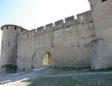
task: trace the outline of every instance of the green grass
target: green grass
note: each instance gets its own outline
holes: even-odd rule
[[[93,72],[105,72],[112,71],[112,68],[101,69],[97,70],[91,69],[91,67],[77,67],[79,68],[71,67],[58,67],[54,66],[56,67],[51,67],[47,70],[43,72],[43,74],[47,74],[51,75],[56,74],[63,74],[76,73],[80,73]]]
[[[112,86],[112,72],[110,73],[104,73],[100,72],[102,73],[94,73],[90,74],[86,73],[88,74],[83,74],[83,72],[80,76],[80,74],[72,74],[68,75],[68,74],[58,76],[54,75],[52,76],[51,74],[50,76],[48,75],[49,76],[43,75],[37,76],[37,77],[28,81],[28,82],[32,83],[28,86]]]
[[[71,67],[51,67],[52,69],[57,70],[70,71],[76,71],[74,70],[78,71],[82,71],[86,69],[87,70],[89,71],[87,72],[101,72],[112,71],[112,67],[105,68],[96,70],[95,69],[91,69],[91,67],[87,66],[89,67],[77,67],[79,68]]]
[[[86,69],[91,69],[91,67],[77,67],[79,68],[71,67],[50,67],[56,70],[60,70],[67,71],[72,71],[76,70],[80,71]]]
[[[71,67],[51,67],[50,69],[44,72],[35,78],[28,81],[28,82],[32,83],[28,86],[112,86],[112,72],[106,74],[107,71],[112,71],[112,68],[101,69],[97,70],[92,70],[91,67],[81,67],[77,68]],[[83,71],[86,70],[88,71]]]
[[[1,82],[0,82],[1,85],[3,83]]]
[[[99,70],[89,69],[90,72],[103,72],[112,71],[112,67],[108,67],[110,68],[98,69]]]

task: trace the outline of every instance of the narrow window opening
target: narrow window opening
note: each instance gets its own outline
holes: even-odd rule
[[[8,26],[5,28],[8,29]]]
[[[106,0],[102,0],[102,2],[108,1]]]
[[[34,68],[34,66],[31,66],[31,68]]]
[[[14,29],[16,30],[18,28],[15,27]]]
[[[20,31],[23,32],[23,30]]]

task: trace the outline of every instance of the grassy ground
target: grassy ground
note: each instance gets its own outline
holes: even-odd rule
[[[77,74],[65,74],[61,75],[63,74],[53,75],[41,75],[36,78],[32,79],[26,82],[30,82],[31,83],[27,86],[112,86],[112,72],[110,73],[111,72],[107,73],[107,72],[105,73],[101,72],[103,73],[98,72],[100,73],[95,73],[96,72],[92,73],[85,73],[81,74],[83,73]]]
[[[50,68],[39,73],[37,72],[39,71],[32,73],[33,71],[31,73],[27,73],[24,78],[17,80],[13,82],[8,83],[4,85],[0,85],[1,86],[112,86],[112,72],[111,68],[100,70],[94,71],[96,70],[92,70],[88,67],[89,68],[77,68],[79,69],[73,68],[69,68],[63,67],[65,68],[60,68],[54,67],[56,68]],[[16,77],[23,76],[22,74],[18,74],[20,75],[18,76],[16,74],[12,77]]]
[[[99,70],[95,71],[97,70],[92,70],[88,67],[86,68],[67,68],[63,67],[65,68],[52,68],[44,72],[37,77],[33,79],[27,80],[29,81],[26,81],[31,83],[27,86],[112,86],[112,72],[111,68]]]

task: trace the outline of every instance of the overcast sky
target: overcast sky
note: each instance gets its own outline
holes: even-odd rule
[[[31,29],[33,29],[46,24],[52,23],[58,20],[63,19],[66,17],[78,14],[79,13],[86,11],[90,9],[89,5],[88,0],[0,0],[0,26],[4,25],[5,24],[15,24],[23,27],[30,30]],[[0,30],[0,37],[2,36]],[[1,41],[1,37],[0,39]]]

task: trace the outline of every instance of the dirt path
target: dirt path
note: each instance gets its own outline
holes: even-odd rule
[[[1,82],[0,86],[26,86],[30,83],[24,82],[23,81],[36,77],[35,76],[37,77],[39,74],[48,69],[49,68],[42,68],[40,69],[36,69],[32,71],[26,72],[17,73],[13,74],[4,75],[0,75],[0,84]]]
[[[28,79],[27,78],[13,82],[6,83],[1,85],[0,86],[27,86],[31,83],[27,82],[23,82],[23,81]]]

